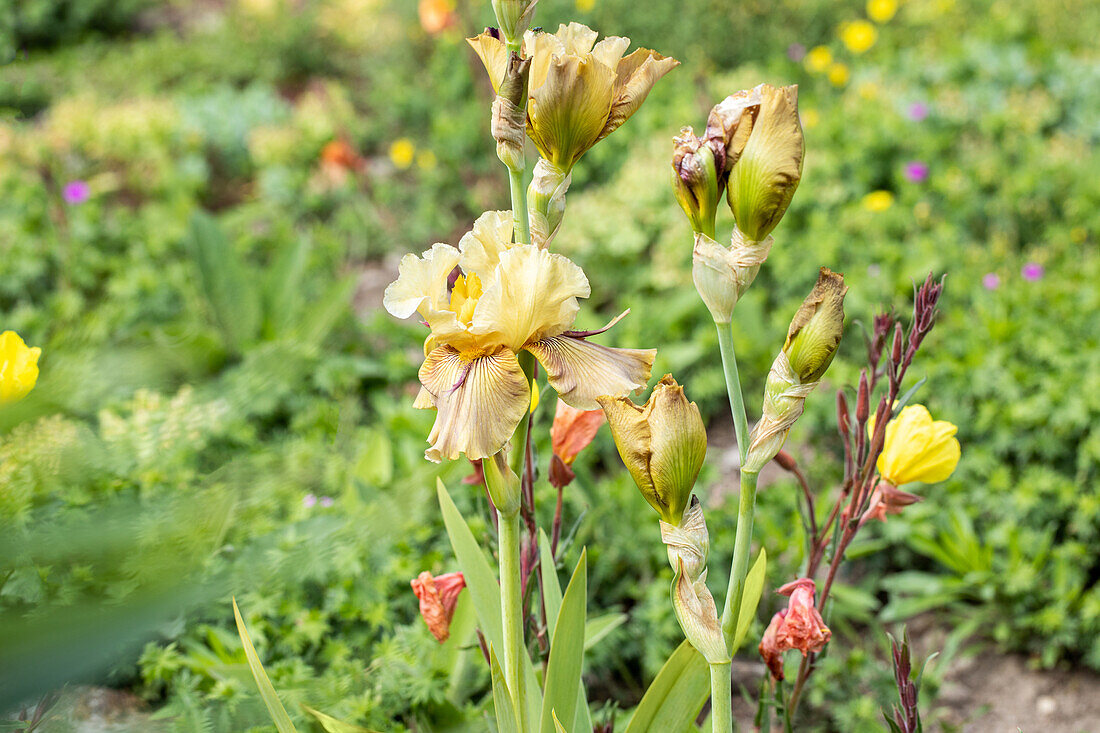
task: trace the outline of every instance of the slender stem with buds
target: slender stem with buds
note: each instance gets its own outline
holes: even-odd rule
[[[737,362],[732,340],[732,331],[730,323],[716,323],[726,385],[733,419],[741,466],[746,460],[748,445],[748,429],[746,412],[739,378]]]
[[[740,608],[748,567],[749,553],[751,541],[758,473],[742,470],[740,484],[740,497],[733,558],[731,566],[731,573],[721,623],[728,647],[732,642],[740,614]]]
[[[712,733],[732,733],[732,681],[731,662],[727,661],[723,663],[710,663],[711,694],[711,713]]]

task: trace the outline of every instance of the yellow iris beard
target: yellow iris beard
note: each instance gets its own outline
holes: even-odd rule
[[[460,275],[457,279],[452,290],[450,302],[450,308],[457,316],[458,320],[467,325],[471,324],[477,303],[483,292],[481,280],[474,272],[468,275]]]

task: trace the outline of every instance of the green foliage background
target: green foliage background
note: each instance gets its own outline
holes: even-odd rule
[[[490,681],[473,651],[459,676],[421,624],[407,581],[421,571],[454,569],[432,489],[439,471],[488,543],[493,535],[480,494],[460,487],[463,465],[436,467],[421,458],[431,416],[411,408],[422,329],[380,313],[380,291],[400,254],[457,239],[483,209],[507,207],[507,188],[488,133],[489,85],[463,39],[491,21],[487,3],[459,2],[457,27],[432,37],[418,26],[415,4],[396,0],[192,3],[27,1],[0,14],[0,154],[0,325],[43,347],[42,380],[30,398],[0,413],[0,640],[41,635],[43,653],[8,673],[47,685],[65,656],[59,624],[87,639],[79,618],[146,606],[141,633],[110,635],[78,677],[130,688],[161,710],[162,725],[181,730],[268,730],[234,632],[228,597],[236,593],[271,677],[299,717],[298,702],[386,731],[476,718]],[[914,370],[928,381],[918,396],[937,417],[958,423],[964,458],[950,481],[920,490],[926,500],[867,532],[833,610],[838,639],[809,697],[820,730],[872,730],[891,693],[880,626],[933,610],[946,626],[1031,656],[1037,664],[1100,667],[1100,329],[1100,159],[1100,69],[1086,29],[1100,25],[1095,4],[1076,0],[1054,5],[983,0],[908,0],[865,55],[849,54],[836,36],[840,23],[865,16],[860,3],[599,0],[584,13],[563,0],[542,0],[537,22],[551,28],[572,17],[684,60],[625,127],[588,153],[576,171],[558,249],[583,265],[594,286],[581,327],[631,307],[611,342],[661,347],[655,377],[672,370],[711,420],[712,434],[729,433],[715,334],[690,282],[690,233],[666,183],[671,138],[684,123],[702,127],[709,107],[730,92],[766,81],[798,84],[808,150],[804,179],[758,280],[737,311],[735,339],[752,417],[768,365],[819,264],[847,273],[851,324],[842,352],[791,438],[815,483],[824,489],[838,481],[832,389],[855,382],[862,350],[859,329],[881,307],[907,313],[913,285],[930,271],[949,274],[941,319]],[[591,611],[624,610],[630,620],[587,655],[591,693],[629,708],[680,637],[666,597],[670,575],[654,522],[602,433],[566,498],[569,568],[587,545]],[[757,538],[768,543],[770,588],[789,580],[802,560],[794,486],[780,477],[761,491]],[[722,587],[732,545],[733,491],[718,448],[700,483],[712,532],[712,587]],[[839,88],[786,56],[789,44],[826,45],[852,76]],[[356,175],[328,176],[317,161],[331,140],[346,139],[365,161]],[[61,187],[77,178],[90,182],[90,201],[67,205]],[[416,149],[408,169],[390,160],[391,145],[406,138]],[[869,211],[861,201],[872,190],[894,195],[887,211]],[[907,181],[903,169],[913,159],[930,165],[927,182]],[[545,399],[536,432],[544,456],[552,401]],[[540,494],[540,518],[548,524],[553,506],[548,489]],[[1043,265],[1041,280],[1021,277],[1027,262]],[[927,119],[910,119],[912,104],[927,105]],[[766,592],[761,620],[778,605]]]

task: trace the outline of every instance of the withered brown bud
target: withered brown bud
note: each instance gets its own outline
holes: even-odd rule
[[[522,58],[514,50],[510,54],[507,67],[492,106],[491,133],[496,141],[498,158],[512,171],[523,171],[525,166],[524,149],[526,138],[526,115],[525,108],[531,58]]]

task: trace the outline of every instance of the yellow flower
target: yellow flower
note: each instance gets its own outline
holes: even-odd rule
[[[437,409],[437,416],[428,438],[431,446],[425,454],[430,460],[453,459],[464,453],[470,459],[486,458],[500,451],[531,407],[530,386],[517,360],[517,352],[527,350],[543,365],[548,381],[565,402],[579,409],[596,409],[598,396],[623,394],[646,386],[656,350],[614,349],[591,343],[586,338],[600,332],[571,331],[579,306],[576,299],[590,295],[589,283],[582,270],[566,258],[531,244],[512,244],[512,212],[496,211],[483,214],[456,247],[438,243],[420,257],[409,253],[401,261],[398,279],[386,289],[383,304],[391,314],[405,319],[417,312],[432,331],[425,342],[425,360],[419,372],[422,387],[414,406]],[[447,284],[458,267],[453,286]]]
[[[878,23],[885,23],[892,19],[898,10],[898,0],[868,0],[866,7],[867,14],[873,20]]]
[[[831,51],[826,46],[817,46],[810,50],[806,55],[804,59],[804,64],[807,70],[813,73],[823,73],[832,65],[833,57]]]
[[[575,6],[578,12],[587,12],[592,10],[595,6],[597,0],[575,0]]]
[[[413,163],[416,151],[414,143],[409,138],[401,138],[394,141],[391,145],[389,151],[389,156],[391,161],[396,168],[403,170],[409,168]]]
[[[630,41],[623,37],[607,37],[596,44],[597,32],[579,23],[562,24],[556,33],[527,31],[524,38],[525,54],[532,58],[528,88],[527,131],[543,158],[561,171],[568,172],[585,152],[624,123],[640,106],[656,82],[680,63],[676,60],[643,47],[624,57]],[[487,32],[468,40],[488,71],[494,90],[498,91],[508,66],[509,53],[502,40]]]
[[[861,203],[864,209],[873,212],[882,212],[888,210],[894,204],[894,196],[891,192],[883,190],[878,190],[869,193],[864,196]]]
[[[934,483],[946,480],[955,470],[961,455],[960,444],[954,436],[958,428],[948,421],[933,421],[929,411],[922,405],[911,405],[904,408],[899,415],[888,423],[886,427],[884,447],[877,464],[878,471],[885,480],[896,486],[914,482]],[[868,431],[873,431],[873,419],[868,426]]]
[[[815,108],[809,108],[802,111],[802,123],[804,128],[810,129],[817,126],[820,122],[820,114]]]
[[[423,170],[430,170],[434,169],[437,163],[437,156],[431,151],[421,151],[416,157],[416,163],[418,167]]]
[[[871,48],[877,40],[877,31],[874,25],[865,20],[857,20],[842,24],[840,31],[840,37],[845,46],[854,54],[862,54]]]
[[[838,87],[843,86],[847,83],[850,77],[850,72],[848,66],[839,62],[831,65],[828,71],[828,79],[833,85]]]
[[[29,348],[15,332],[9,330],[0,334],[0,405],[17,401],[26,396],[35,386],[39,373],[37,362],[42,350],[37,347]]]

